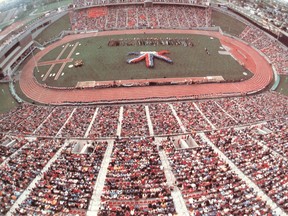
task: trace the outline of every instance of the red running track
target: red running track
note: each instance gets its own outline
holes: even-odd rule
[[[176,98],[180,99],[186,97],[206,98],[211,97],[216,97],[222,95],[244,95],[250,93],[257,92],[265,88],[272,81],[273,73],[271,66],[264,57],[259,54],[255,49],[237,39],[222,35],[218,32],[209,31],[187,30],[172,30],[150,29],[148,30],[136,30],[114,31],[108,31],[96,33],[70,35],[55,43],[35,55],[36,63],[46,54],[51,50],[65,43],[83,38],[107,35],[126,34],[151,34],[159,33],[198,34],[211,36],[219,39],[223,45],[230,47],[230,52],[250,70],[254,75],[251,79],[240,82],[230,83],[218,83],[186,85],[134,87],[126,87],[99,89],[67,89],[63,90],[47,88],[39,84],[34,77],[33,72],[35,65],[34,59],[31,59],[23,68],[20,78],[20,86],[24,94],[29,98],[35,101],[46,104],[80,103],[82,102],[87,103],[95,102],[96,103],[123,101],[122,102],[145,100],[154,101],[163,100],[169,98]]]

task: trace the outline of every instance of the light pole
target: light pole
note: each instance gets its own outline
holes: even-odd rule
[[[32,51],[32,55],[33,57],[34,63],[36,67],[37,72],[39,73],[39,69],[33,52],[34,49],[31,47]]]

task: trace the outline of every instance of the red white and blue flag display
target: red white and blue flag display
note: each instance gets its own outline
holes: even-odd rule
[[[159,59],[163,60],[169,63],[173,63],[173,61],[168,57],[163,54],[167,54],[171,53],[167,50],[163,50],[158,52],[154,51],[149,51],[131,52],[127,54],[130,55],[138,55],[137,57],[133,58],[127,60],[127,63],[131,64],[132,63],[137,63],[145,59],[147,68],[151,68],[154,67],[154,57],[158,58]]]

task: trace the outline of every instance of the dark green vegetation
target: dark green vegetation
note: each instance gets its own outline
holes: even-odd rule
[[[54,81],[54,77],[50,77],[44,82],[48,85],[53,86],[75,86],[78,81],[104,81],[141,79],[162,78],[191,77],[218,76],[223,76],[225,80],[238,80],[252,77],[252,73],[248,71],[243,67],[229,55],[219,55],[221,45],[218,39],[211,39],[210,37],[198,35],[165,35],[161,34],[153,35],[147,35],[125,35],[90,38],[79,40],[79,44],[71,57],[75,60],[71,63],[67,63],[63,71],[64,75],[59,77],[58,81]],[[191,37],[195,47],[173,46],[129,46],[109,47],[107,44],[110,38],[133,38],[135,37],[155,37],[162,38],[166,37],[181,38]],[[166,55],[172,59],[174,63],[170,64],[157,59],[155,61],[155,67],[151,69],[146,68],[145,61],[135,64],[127,64],[126,60],[132,56],[127,56],[128,52],[137,51],[159,51],[168,49],[171,53]],[[62,46],[53,50],[44,57],[45,61],[55,59],[64,47]],[[49,66],[39,67],[40,73],[36,72],[36,67],[34,74],[39,82],[43,84],[41,76],[48,71]],[[69,68],[67,67],[78,59],[82,59],[85,65],[80,68]],[[205,47],[208,49],[211,55],[206,54]],[[51,73],[56,73],[56,65]],[[65,59],[69,52],[64,52]],[[244,77],[243,72],[246,72],[248,75]],[[70,43],[74,45],[77,41]],[[71,50],[71,46],[67,48]]]
[[[276,91],[288,96],[288,78],[287,74],[285,77],[285,75],[281,75],[280,82],[276,90]]]
[[[71,26],[69,16],[70,15],[66,14],[58,20],[52,24],[42,32],[35,38],[35,40],[42,44],[46,41],[48,41],[56,37],[64,30],[71,30]]]
[[[246,25],[240,21],[230,16],[217,11],[212,10],[212,25],[219,26],[221,27],[222,31],[223,31],[229,34],[238,36],[238,34],[239,36],[244,29],[245,29]]]
[[[10,110],[18,105],[17,101],[14,99],[9,90],[9,84],[4,84],[0,83],[0,113],[8,112]]]

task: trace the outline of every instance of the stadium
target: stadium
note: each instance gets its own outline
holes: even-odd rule
[[[16,0],[0,12],[0,94],[0,215],[94,215],[105,216],[148,215],[191,216],[250,215],[262,215],[279,216],[288,215],[288,40],[287,5],[278,2],[276,6],[268,1],[267,6],[257,6],[257,13],[269,17],[273,13],[266,8],[272,7],[277,11],[273,22],[249,15],[243,8],[250,10],[256,7],[252,1],[228,1],[170,0],[90,0],[36,1],[15,8]],[[29,18],[20,15],[21,9]]]

